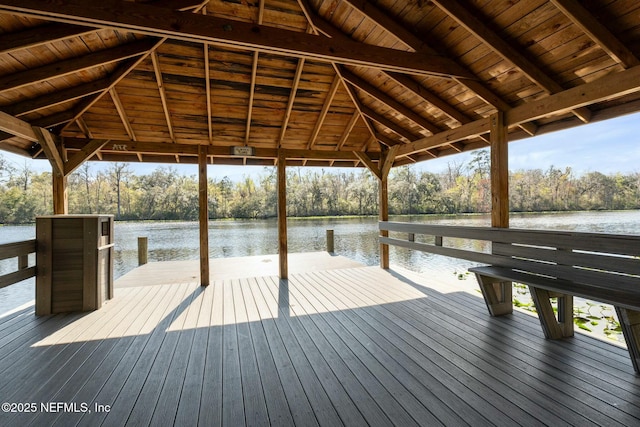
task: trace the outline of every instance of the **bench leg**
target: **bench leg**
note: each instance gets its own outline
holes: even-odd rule
[[[638,311],[622,308],[615,306],[617,316],[620,322],[623,333],[632,362],[633,367],[636,373],[640,374],[640,312]]]
[[[549,339],[557,339],[574,336],[573,319],[573,295],[559,294],[552,293],[546,290],[529,286],[531,296],[534,302],[545,337]],[[558,301],[558,316],[554,313],[550,298],[556,297]]]
[[[476,274],[477,279],[489,312],[491,316],[498,316],[513,313],[512,292],[512,282],[506,282],[490,277]]]

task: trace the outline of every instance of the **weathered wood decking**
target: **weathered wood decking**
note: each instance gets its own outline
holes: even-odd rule
[[[0,425],[204,425],[440,425],[607,425],[638,425],[640,421],[640,378],[635,376],[625,349],[581,335],[565,341],[545,341],[536,318],[519,312],[503,318],[490,318],[480,295],[461,288],[403,270],[384,271],[374,266],[292,274],[287,282],[268,276],[213,280],[207,289],[191,283],[116,288],[116,297],[97,312],[35,318],[31,307],[0,320],[0,397],[3,402],[38,403],[37,413],[0,413]],[[87,404],[91,412],[43,413],[39,403],[56,402]],[[110,405],[110,412],[96,413],[94,404]]]

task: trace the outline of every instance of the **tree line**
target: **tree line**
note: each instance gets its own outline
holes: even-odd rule
[[[78,214],[111,213],[121,220],[196,220],[198,216],[198,177],[181,175],[173,167],[160,167],[149,174],[135,175],[127,163],[113,163],[105,170],[94,170],[90,163],[85,163],[68,179],[69,212]],[[552,166],[547,169],[518,170],[510,172],[510,210],[518,212],[582,210],[619,210],[640,208],[640,173],[606,175],[599,172],[591,172],[577,176],[569,167],[559,168]],[[409,166],[394,168],[389,177],[389,208],[391,214],[444,214],[488,212],[491,204],[490,189],[490,164],[488,151],[480,150],[467,162],[450,162],[445,171],[436,174],[418,170]],[[289,215],[298,217],[336,215],[375,215],[378,211],[378,180],[365,169],[334,172],[323,169],[290,167],[287,172],[287,209]],[[256,177],[246,176],[236,183],[227,178],[210,178],[208,182],[210,219],[276,217],[277,190],[275,168],[264,168]],[[26,223],[34,221],[35,216],[52,214],[51,172],[35,173],[26,162],[22,167],[12,165],[0,155],[0,223]]]

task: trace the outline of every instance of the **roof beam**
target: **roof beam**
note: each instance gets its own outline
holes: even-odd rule
[[[168,105],[162,74],[160,67],[159,59],[157,54],[154,49],[150,54],[157,83],[165,117],[168,129],[170,135],[170,139],[174,142],[176,142],[172,124],[171,117]]]
[[[90,28],[72,25],[62,24],[57,23],[41,26],[33,27],[22,31],[5,33],[0,35],[0,54],[13,52],[24,49],[36,47],[44,44],[81,36],[88,33],[95,32],[95,28]]]
[[[547,97],[535,100],[514,108],[505,114],[505,121],[511,125],[553,115],[565,113],[581,107],[600,102],[605,102],[628,94],[640,92],[640,65],[618,73],[611,73],[597,80],[564,91]]]
[[[198,150],[198,145],[177,143],[151,143],[135,141],[117,140],[110,140],[105,143],[101,150],[102,153],[108,152],[138,154],[164,154],[168,156],[174,156],[176,155],[190,157],[197,156]],[[353,151],[289,149],[255,148],[255,158],[277,158],[278,151],[286,153],[288,158],[301,159],[344,160],[358,160]],[[81,150],[87,147],[88,142],[87,139],[75,138],[65,138],[65,148],[69,150]],[[215,146],[209,145],[207,148],[209,156],[218,157],[232,157],[230,147]],[[368,153],[369,157],[374,160],[378,159],[378,153]]]
[[[472,10],[462,5],[456,0],[432,0],[435,4],[468,31],[475,36],[506,61],[510,62],[520,69],[529,79],[550,93],[557,93],[563,90],[562,86],[550,77],[524,55],[520,51],[510,44],[501,36],[494,31],[477,16]],[[586,109],[576,109],[573,113],[586,123],[590,120],[591,112]]]
[[[389,95],[383,92],[366,81],[348,70],[345,69],[341,70],[343,78],[355,86],[367,93],[378,101],[384,104],[413,122],[419,126],[433,134],[438,133],[441,129],[431,123],[425,118],[396,100]]]
[[[38,135],[35,133],[30,124],[22,120],[0,111],[0,131],[18,137],[26,139],[32,142],[39,142]]]
[[[564,0],[551,0],[552,3],[559,9],[576,25],[583,31],[605,51],[608,55],[625,68],[640,65],[640,61],[618,38],[586,9],[579,2]]]
[[[383,28],[401,42],[417,52],[421,52],[433,54],[439,54],[429,44],[392,18],[387,12],[382,10],[367,0],[343,0],[354,8]],[[455,81],[473,92],[483,101],[499,110],[506,111],[512,107],[498,95],[484,85],[477,79],[464,79],[454,78]],[[523,130],[531,135],[535,134],[536,128],[535,124],[531,123],[527,123],[519,125]],[[464,68],[464,67],[453,60],[450,60],[455,64]],[[472,73],[465,68],[465,71]]]
[[[334,98],[340,86],[341,82],[341,77],[338,75],[336,75],[333,80],[329,89],[322,108],[318,119],[311,134],[307,147],[307,149],[312,149],[314,146],[321,128],[325,120]]]
[[[633,93],[640,92],[640,65],[618,73],[613,73],[592,82],[518,106],[505,113],[505,122],[511,126],[553,115],[567,113],[577,108],[600,102],[604,102]],[[489,131],[489,119],[481,119],[441,133],[414,141],[401,147],[397,155],[407,155],[459,141],[470,139]]]
[[[34,98],[25,100],[14,104],[3,107],[4,111],[10,114],[18,117],[36,111],[61,104],[82,98],[86,96],[101,92],[109,88],[110,79],[106,78],[105,78],[76,86]]]
[[[84,0],[67,0],[63,2],[52,0],[0,0],[0,11],[51,20],[127,31],[194,42],[213,44],[308,58],[320,61],[379,68],[393,71],[447,77],[476,78],[465,70],[441,55],[409,52],[369,45],[353,41],[333,41],[324,39],[318,44],[318,36],[256,24],[184,12],[175,12],[168,9],[150,5],[112,0],[103,0],[97,3],[89,3]]]
[[[154,44],[149,40],[142,40],[87,54],[83,56],[53,63],[41,67],[19,72],[6,76],[0,77],[0,93],[32,84],[67,75],[92,68],[98,66],[115,62],[140,55],[147,52]]]

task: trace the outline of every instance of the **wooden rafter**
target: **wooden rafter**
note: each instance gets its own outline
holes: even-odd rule
[[[365,116],[392,131],[400,136],[412,141],[420,138],[420,136],[413,133],[410,130],[406,129],[393,121],[378,113],[372,109],[363,105],[361,107],[361,111]]]
[[[213,142],[213,133],[212,112],[211,93],[211,89],[209,49],[209,45],[205,43],[203,50],[204,54],[205,82],[206,102],[207,112],[207,119],[208,131],[209,143],[212,144]]]
[[[203,47],[203,52],[205,85],[207,116],[208,134],[209,140],[209,144],[213,144],[213,131],[212,114],[211,91],[210,61],[209,48],[210,48],[208,44],[204,42]],[[207,14],[207,9],[205,5],[202,9],[202,14],[205,15]]]
[[[342,135],[336,147],[336,150],[341,150],[345,144],[354,128],[359,118],[361,117],[359,111],[356,110],[353,114],[347,125],[344,130]]]
[[[429,122],[428,120],[390,96],[350,71],[343,68],[342,73],[342,77],[347,81],[365,92],[378,101],[386,105],[396,112],[402,115],[424,129],[433,134],[438,133],[441,129]]]
[[[578,2],[565,0],[551,0],[551,2],[567,16],[576,25],[601,47],[608,55],[625,68],[640,65],[640,61],[613,33]]]
[[[337,91],[341,85],[341,80],[340,76],[336,75],[333,80],[329,89],[324,103],[314,127],[307,145],[307,149],[311,149],[315,146],[319,132],[325,120]]]
[[[106,78],[101,79],[44,95],[34,98],[25,100],[2,108],[8,113],[18,117],[36,111],[54,106],[79,99],[83,97],[101,92],[108,88],[110,84],[110,80]]]
[[[117,91],[115,87],[114,87],[109,90],[109,92],[117,112],[128,135],[131,140],[135,141],[136,139],[135,133],[132,126],[125,109],[120,99]]]
[[[311,8],[307,0],[297,0],[299,5],[305,16],[309,25],[308,31],[309,30],[316,35],[322,34],[328,37],[332,37],[336,30],[330,25],[313,13]],[[372,137],[375,137],[376,131],[373,125],[367,116],[362,113],[362,105],[353,87],[347,83],[341,74],[341,69],[340,65],[334,62],[332,66],[334,70],[341,80],[343,85],[346,89],[348,94],[355,106],[357,111],[361,117]],[[331,32],[327,32],[328,28]],[[365,147],[369,145],[366,143]]]
[[[108,77],[110,81],[109,86],[102,91],[88,97],[76,106],[71,113],[71,118],[62,122],[66,124],[63,130],[67,128],[72,122],[81,116],[107,93],[110,88],[114,87],[127,75],[145,59],[147,58],[150,52],[154,50],[163,43],[167,39],[154,39],[155,41],[149,51],[135,58],[125,61],[117,67],[115,71]]]
[[[253,54],[252,68],[249,95],[248,109],[246,122],[245,137],[245,146],[249,146],[252,115],[253,111],[253,105],[257,76],[259,56],[259,52],[256,50]],[[257,21],[258,25],[262,25],[262,21],[264,14],[264,0],[259,0],[258,13]],[[246,164],[246,157],[243,162]]]
[[[163,7],[171,10],[182,11],[197,11],[205,7],[210,0],[153,0],[153,6],[158,7]]]
[[[278,139],[278,148],[281,148],[291,115],[295,101],[295,99],[305,62],[305,58],[300,58],[298,61],[295,72],[291,90],[288,101],[280,131]]]
[[[67,0],[63,2],[52,0],[0,0],[0,11],[53,20],[99,27],[105,27],[199,43],[205,42],[231,47],[265,51],[283,55],[302,56],[320,61],[379,68],[395,71],[444,77],[474,78],[470,73],[441,56],[394,50],[351,41],[332,42],[323,38],[322,43],[318,43],[318,36],[261,25],[214,17],[170,10],[145,4],[108,0],[90,4],[83,0]]]
[[[417,36],[407,28],[394,19],[387,13],[371,3],[367,0],[344,0],[349,4],[392,35],[399,41],[415,51],[433,54],[439,54],[429,44],[425,43],[424,39]],[[499,110],[504,111],[510,110],[511,106],[499,96],[485,86],[478,79],[464,79],[454,78],[455,81],[473,92],[481,99],[488,104]],[[521,128],[530,135],[534,135],[537,127],[532,123],[520,124]]]
[[[152,46],[151,40],[140,40],[138,41],[92,53],[76,58],[61,61],[25,71],[21,71],[10,75],[4,76],[0,78],[0,93],[63,76],[83,71],[94,67],[120,61],[132,57],[138,56],[148,51]]]
[[[249,95],[248,108],[246,121],[245,136],[245,145],[248,145],[250,137],[251,119],[252,119],[253,105],[257,75],[259,55],[257,51],[253,53],[251,78],[250,82]]]
[[[517,67],[532,81],[542,88],[550,93],[557,93],[563,90],[562,86],[550,77],[516,48],[494,31],[475,14],[472,10],[462,5],[456,0],[434,0],[433,2],[446,13],[468,31],[474,35],[491,49],[505,60],[513,64]],[[591,112],[585,108],[573,110],[574,114],[586,123],[590,120]]]
[[[79,26],[55,23],[43,26],[38,26],[21,31],[12,33],[8,33],[0,35],[0,54],[13,52],[24,49],[36,47],[51,42],[69,39],[69,38],[78,37],[91,32],[95,32],[94,28],[83,27]]]
[[[397,73],[386,73],[388,76],[408,90],[414,95],[437,108],[451,118],[463,124],[472,121],[472,119],[454,107],[410,77],[406,75]]]
[[[160,66],[159,59],[156,52],[152,51],[150,55],[151,57],[155,75],[163,108],[164,113],[166,122],[170,136],[170,139],[174,142],[176,142],[171,117],[170,111],[168,105],[164,84],[161,70]]]

